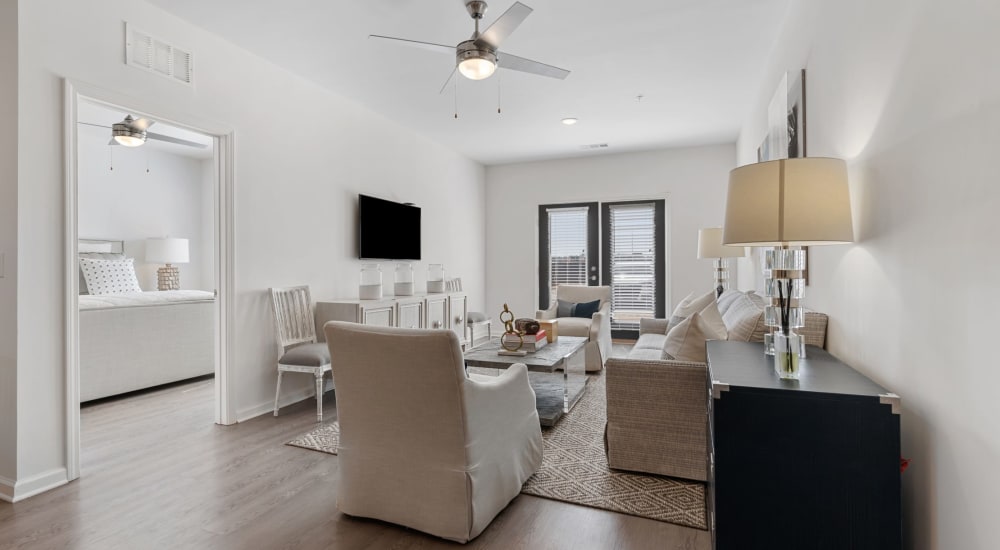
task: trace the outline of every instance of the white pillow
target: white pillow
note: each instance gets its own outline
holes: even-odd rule
[[[664,333],[667,333],[685,319],[691,317],[694,313],[699,312],[705,308],[710,303],[716,302],[716,292],[713,290],[701,296],[696,296],[694,292],[685,297],[676,307],[671,316],[667,327]]]
[[[119,260],[108,260],[80,258],[80,268],[83,273],[89,293],[93,295],[111,295],[142,291],[138,283],[134,268],[134,258],[126,258]]]
[[[715,322],[706,319],[701,312],[697,312],[670,330],[665,341],[662,352],[662,359],[703,363],[707,361],[706,348],[705,344],[707,340],[723,340],[727,338],[724,329],[720,333]],[[719,315],[716,310],[715,315]]]

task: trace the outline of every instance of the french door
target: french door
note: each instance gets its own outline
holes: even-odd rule
[[[554,299],[556,285],[563,284],[608,285],[612,291],[611,320],[612,336],[618,338],[637,338],[640,317],[665,317],[665,204],[663,200],[643,200],[639,201],[545,205],[539,206],[539,304],[541,309],[548,308]]]

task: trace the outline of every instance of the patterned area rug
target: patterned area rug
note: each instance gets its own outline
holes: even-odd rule
[[[703,483],[658,476],[635,474],[609,470],[603,446],[604,425],[606,420],[604,376],[592,376],[585,393],[575,407],[552,428],[543,428],[544,451],[542,468],[523,485],[522,493],[707,530],[705,487]],[[339,425],[334,422],[322,426],[287,443],[293,446],[335,454],[339,440]]]

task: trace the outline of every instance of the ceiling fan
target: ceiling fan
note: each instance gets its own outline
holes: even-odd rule
[[[369,37],[395,41],[401,44],[449,54],[455,56],[456,67],[445,83],[446,87],[456,70],[470,80],[480,80],[490,77],[498,67],[560,79],[564,79],[569,75],[570,71],[499,51],[500,45],[524,20],[534,10],[520,2],[516,2],[484,31],[480,32],[479,25],[487,9],[487,2],[478,0],[466,0],[465,5],[468,12],[475,22],[475,29],[472,37],[453,47],[439,44],[379,35],[369,35]]]
[[[129,147],[137,147],[142,145],[149,139],[204,149],[208,145],[178,138],[149,132],[146,130],[156,122],[143,118],[134,119],[131,115],[126,115],[123,121],[108,126],[80,121],[81,124],[112,129],[112,138],[108,145],[121,145]]]

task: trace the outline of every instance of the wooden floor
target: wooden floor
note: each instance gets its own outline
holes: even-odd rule
[[[310,548],[366,549],[462,548],[455,544],[387,523],[347,517],[336,510],[338,457],[282,445],[286,441],[315,427],[315,401],[309,400],[283,409],[279,418],[266,415],[232,427],[213,426],[213,380],[204,380],[83,408],[82,415],[82,478],[65,486],[15,504],[0,502],[0,548],[158,549],[162,548],[261,549]],[[464,548],[527,549],[709,549],[709,533],[674,525],[520,494],[487,530]],[[333,391],[327,394],[323,414],[329,422],[336,414]]]

